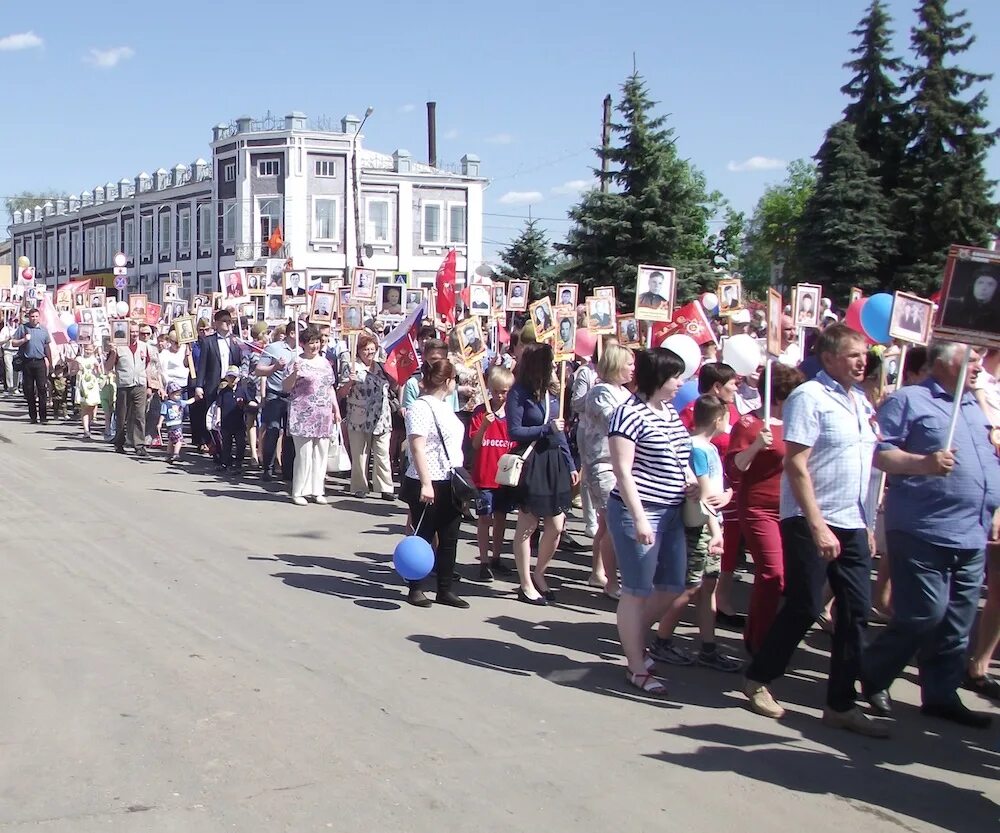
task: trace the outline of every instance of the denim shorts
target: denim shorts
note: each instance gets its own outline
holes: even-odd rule
[[[478,517],[490,517],[495,514],[505,515],[514,510],[511,490],[502,488],[496,489],[484,489],[479,489],[479,496],[476,508]]]
[[[644,510],[654,532],[654,543],[650,545],[640,544],[635,538],[635,525],[630,512],[619,498],[613,496],[608,500],[607,527],[613,541],[622,582],[622,591],[634,596],[645,597],[655,591],[679,593],[685,589],[687,561],[685,534],[682,518],[683,505],[667,506],[656,504],[644,504]]]

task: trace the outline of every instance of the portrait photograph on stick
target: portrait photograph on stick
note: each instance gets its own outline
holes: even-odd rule
[[[116,346],[127,346],[129,343],[129,320],[125,319],[115,319],[110,322],[112,343]]]
[[[554,349],[556,361],[572,361],[575,357],[576,334],[577,322],[575,306],[561,306],[556,308],[556,333]]]
[[[523,280],[510,280],[508,284],[507,310],[513,312],[523,312],[527,310],[529,297],[529,281]]]
[[[924,346],[929,344],[933,327],[933,302],[910,293],[895,291],[890,319],[889,330],[890,337],[896,340]]]
[[[798,284],[795,291],[793,313],[796,328],[818,328],[820,321],[820,305],[822,289],[819,285],[803,284]]]
[[[737,278],[728,278],[719,281],[717,290],[717,294],[719,298],[719,312],[723,315],[744,309],[742,289],[742,281]]]
[[[359,332],[363,329],[364,313],[364,304],[351,303],[341,308],[341,328],[343,333],[352,333]]]
[[[470,308],[470,313],[475,316],[486,317],[490,315],[492,307],[492,282],[487,280],[486,282],[478,282],[471,284],[469,288]]]
[[[82,345],[93,343],[94,324],[88,324],[82,323],[78,325],[77,342]]]
[[[676,284],[676,271],[671,268],[645,265],[639,265],[637,271],[635,318],[639,320],[670,322],[672,315]]]
[[[541,341],[551,335],[555,327],[552,307],[550,298],[544,298],[535,302],[530,305],[530,317],[535,328],[536,340]]]
[[[172,329],[177,338],[179,344],[189,344],[194,342],[197,338],[195,322],[192,316],[183,316],[175,319],[172,323]]]
[[[621,345],[627,347],[642,347],[638,323],[634,316],[626,316],[617,318],[617,333],[618,339]]]
[[[455,329],[461,350],[461,358],[466,365],[470,365],[483,357],[487,351],[479,317],[472,316],[456,324]]]
[[[362,302],[373,303],[376,297],[375,293],[376,277],[376,272],[372,269],[360,267],[355,267],[352,274],[351,293],[351,303]]]
[[[330,324],[333,318],[336,302],[336,293],[327,291],[320,291],[313,294],[313,301],[309,319],[310,323],[326,324]]]
[[[495,282],[492,287],[492,296],[491,315],[495,318],[502,318],[506,312],[507,290],[506,284],[502,282]]]
[[[766,349],[768,354],[774,357],[780,356],[782,352],[782,321],[783,313],[782,296],[780,292],[772,287],[768,289],[767,313]]]
[[[420,289],[406,289],[406,298],[405,311],[408,314],[418,307],[424,298],[424,290]]]
[[[963,246],[952,246],[949,251],[935,324],[935,336],[980,346],[1000,347],[1000,252]]]
[[[578,294],[579,288],[577,284],[571,283],[561,283],[556,286],[556,307],[571,306],[575,308],[578,303]]]
[[[586,300],[587,328],[598,335],[610,335],[616,332],[615,312],[613,303],[610,299],[601,297],[591,297]]]
[[[284,277],[283,289],[284,301],[286,305],[301,304],[305,304],[307,300],[307,290],[304,273],[296,270],[291,270],[283,273]]]
[[[129,318],[138,319],[144,321],[146,316],[147,298],[146,294],[129,295],[128,303],[129,307]]]
[[[226,305],[234,305],[246,302],[249,296],[246,281],[246,273],[244,269],[233,269],[231,270],[221,270],[219,275],[222,298]]]
[[[849,298],[848,305],[850,305],[861,299],[863,296],[863,290],[857,287],[852,287],[849,294]]]
[[[382,316],[402,316],[404,312],[403,306],[405,287],[397,284],[384,284],[379,287],[379,311]]]

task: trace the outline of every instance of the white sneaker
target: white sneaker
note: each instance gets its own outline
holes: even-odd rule
[[[301,496],[293,496],[292,499],[293,504],[300,506],[308,505],[305,498]]]
[[[322,505],[327,505],[328,501],[326,497],[322,495],[315,497],[315,503]]]

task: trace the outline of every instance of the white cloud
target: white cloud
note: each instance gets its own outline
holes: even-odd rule
[[[408,114],[413,112],[417,109],[417,105],[412,103],[408,103],[403,105],[398,108],[398,112],[402,114]]]
[[[33,32],[29,32],[13,34],[0,38],[0,51],[16,51],[40,47],[43,46],[43,40]]]
[[[492,144],[498,144],[505,145],[513,143],[514,138],[510,133],[502,132],[493,135],[487,138],[485,142]]]
[[[100,68],[109,69],[118,65],[121,61],[133,57],[135,53],[131,47],[126,46],[110,48],[105,50],[95,49],[91,49],[88,57],[83,60]]]
[[[511,191],[502,195],[499,199],[500,203],[506,205],[527,205],[536,203],[542,200],[544,197],[542,193],[538,191]]]
[[[753,156],[741,162],[730,161],[727,166],[728,171],[737,173],[744,172],[755,172],[766,171],[784,168],[787,163],[780,159],[761,156]]]
[[[594,186],[592,182],[585,180],[573,180],[565,182],[561,185],[551,188],[551,194],[561,196],[574,196],[590,189]]]
[[[459,133],[457,129],[452,128],[446,131],[442,134],[442,138],[446,140],[454,140],[459,137]]]

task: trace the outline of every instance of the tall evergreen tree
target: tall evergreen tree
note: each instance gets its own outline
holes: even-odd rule
[[[645,263],[676,267],[678,274],[678,299],[692,296],[711,275],[711,253],[707,244],[708,222],[720,197],[707,193],[705,176],[677,153],[673,128],[665,128],[666,117],[651,115],[655,104],[649,97],[642,78],[636,73],[626,80],[617,109],[623,120],[610,126],[622,143],[596,149],[599,157],[609,163],[610,192],[589,191],[569,213],[574,222],[565,242],[555,247],[571,259],[565,276],[580,283],[587,292],[600,285],[616,285],[619,299],[627,306],[633,303],[637,265]]]
[[[830,295],[846,305],[851,287],[858,286],[870,294],[880,289],[878,266],[887,262],[895,247],[895,234],[889,227],[889,202],[875,173],[875,165],[859,146],[855,137],[855,127],[845,120],[831,126],[817,155],[818,178],[815,190],[808,201],[802,216],[797,243],[800,262],[808,275],[826,288],[825,295]]]
[[[995,183],[986,178],[985,163],[987,152],[997,139],[997,131],[991,131],[984,115],[988,97],[981,89],[970,94],[970,89],[991,79],[991,75],[973,73],[954,65],[954,59],[966,52],[974,40],[963,12],[948,13],[946,0],[922,0],[917,10],[918,23],[912,30],[911,41],[917,62],[903,82],[909,96],[912,130],[900,180],[900,193],[896,213],[902,236],[900,243],[900,265],[895,277],[895,285],[928,294],[940,287],[942,269],[948,246],[953,243],[985,245],[997,227],[998,207],[990,196]]]
[[[503,265],[498,270],[505,279],[530,279],[532,298],[538,298],[548,294],[552,286],[552,266],[554,258],[545,232],[537,226],[537,220],[528,220],[519,235],[499,255]]]

